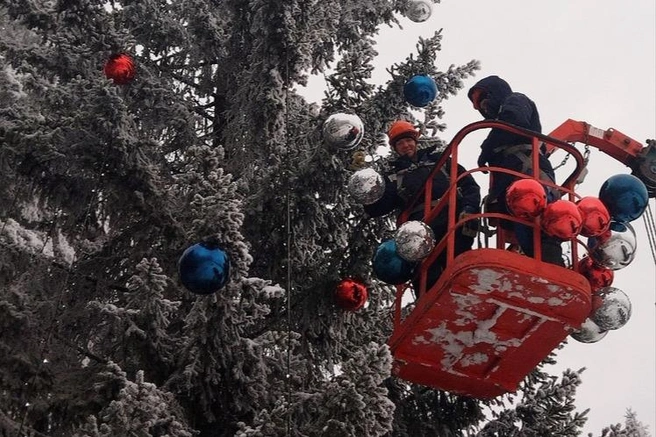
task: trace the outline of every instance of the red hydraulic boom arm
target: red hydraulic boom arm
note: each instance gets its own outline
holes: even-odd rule
[[[569,143],[580,142],[596,148],[631,168],[633,174],[645,183],[650,197],[656,197],[656,140],[647,140],[646,146],[616,130],[612,128],[604,130],[595,127],[585,122],[568,119],[549,134],[549,136]],[[547,145],[547,156],[555,150],[555,145]]]

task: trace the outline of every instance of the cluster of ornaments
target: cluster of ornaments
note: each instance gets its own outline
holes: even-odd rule
[[[406,102],[416,107],[425,107],[437,98],[438,89],[435,80],[428,75],[420,74],[412,77],[404,84],[403,92]],[[404,15],[412,21],[418,23],[425,22],[431,17],[433,10],[433,2],[430,0],[408,0],[405,6]]]
[[[411,279],[420,260],[427,256],[436,244],[432,230],[421,221],[408,221],[398,228],[393,238],[383,241],[376,249],[372,261],[373,272],[377,279],[388,284],[395,285],[403,284]],[[366,286],[361,282],[352,278],[346,278],[339,282],[335,290],[335,303],[342,309],[348,311],[356,311],[364,307],[368,296]]]
[[[359,145],[364,135],[364,125],[361,119],[355,114],[337,113],[328,117],[322,125],[322,135],[324,143],[332,150],[351,150]],[[334,300],[336,305],[344,311],[355,312],[364,307],[368,298],[367,285],[355,278],[348,277],[341,280],[334,289]],[[380,196],[384,190],[384,179],[377,180],[371,172],[378,174],[372,169],[364,169],[359,181],[353,180],[349,182],[349,190],[362,198],[372,197],[368,193],[381,191]],[[372,199],[372,203],[378,199]]]
[[[402,284],[411,279],[418,264],[431,253],[436,243],[434,234],[431,228],[422,221],[411,220],[404,223],[396,230],[393,238],[383,241],[376,249],[372,261],[373,272],[379,280],[389,284],[396,285]]]
[[[372,261],[374,274],[381,281],[395,285],[404,283],[411,279],[415,268],[419,261],[429,254],[435,244],[432,230],[422,222],[412,221],[406,223],[398,229],[395,238],[384,241],[376,250]],[[329,116],[322,125],[322,140],[329,149],[340,151],[346,151],[354,149],[360,144],[365,132],[363,121],[355,114],[345,113],[336,113]],[[363,168],[354,172],[349,179],[347,189],[351,197],[357,202],[363,205],[373,204],[384,196],[386,185],[385,178],[373,168]],[[417,107],[425,107],[435,100],[438,94],[438,90],[435,80],[427,75],[419,74],[413,76],[406,81],[403,88],[403,97],[408,104]],[[356,311],[363,307],[367,298],[366,286],[361,282],[353,278],[345,278],[336,286],[334,294],[336,304],[341,308],[348,311]],[[428,0],[411,0],[406,3],[405,15],[413,21],[420,22],[427,20],[432,12],[432,2]]]
[[[396,240],[393,238],[383,241],[376,249],[372,261],[372,265],[374,274],[379,280],[392,285],[397,285],[402,284],[411,279],[417,263],[402,258],[398,252],[398,246]]]
[[[594,343],[604,338],[610,330],[615,330],[624,326],[630,318],[632,309],[629,297],[621,290],[614,287],[608,286],[597,290],[593,294],[593,304],[590,316],[585,320],[580,329],[569,335],[576,340],[583,343]]]
[[[381,281],[393,285],[403,284],[412,278],[415,269],[419,262],[431,253],[436,243],[433,230],[422,221],[411,220],[402,224],[396,231],[394,237],[384,241],[376,248],[372,261],[373,274]],[[365,168],[352,173],[348,183],[348,191],[354,200],[364,205],[372,204],[379,200],[385,193],[386,182],[383,176],[372,168]]]
[[[372,270],[377,279],[391,285],[399,285],[405,283],[411,279],[419,262],[431,253],[435,245],[435,238],[432,229],[421,221],[408,221],[401,225],[396,231],[393,238],[385,240],[376,248],[372,260]],[[353,278],[346,278],[339,283],[335,290],[335,301],[340,308],[349,311],[356,311],[363,307],[367,298],[366,286]]]
[[[178,270],[180,281],[192,293],[203,295],[215,293],[226,285],[229,278],[230,261],[226,252],[217,246],[206,243],[198,243],[187,248],[179,259]],[[413,235],[412,223],[399,230],[399,253],[397,253],[397,243],[393,240],[383,243],[376,252],[374,263],[374,270],[381,280],[391,284],[400,284],[410,279],[420,252],[424,256],[428,254],[433,243],[432,234],[419,238]],[[365,133],[363,121],[355,114],[337,113],[328,117],[322,125],[322,134],[324,143],[334,150],[351,150],[359,145]],[[349,180],[348,191],[355,200],[365,205],[373,203],[382,197],[385,190],[385,180],[381,174],[370,168],[364,168],[354,173]],[[345,278],[336,285],[334,296],[336,304],[341,308],[348,311],[356,311],[365,306],[368,296],[366,285],[354,278]],[[425,106],[434,100],[437,94],[437,88],[434,80],[428,76],[418,75],[408,80],[404,87],[404,95],[409,104],[420,107]],[[121,53],[110,57],[104,67],[105,76],[119,86],[127,84],[134,80],[136,69],[131,56]],[[407,15],[414,21],[425,21],[433,10],[430,1],[408,1]]]
[[[178,274],[181,282],[186,289],[195,294],[206,295],[214,293],[224,287],[229,279],[230,261],[226,252],[218,246],[204,242],[189,246],[180,257],[178,263]],[[375,269],[389,283],[401,283],[407,281],[411,276],[417,256],[412,254],[416,242],[408,232],[402,232],[400,248],[403,257],[397,253],[395,240],[382,244],[377,251]],[[358,146],[364,135],[364,124],[356,114],[336,113],[327,118],[323,125],[322,133],[324,142],[330,147],[341,150],[349,150]],[[384,195],[385,185],[384,177],[373,169],[365,168],[353,174],[349,182],[348,190],[356,201],[366,205],[376,202]],[[437,97],[437,87],[435,81],[427,75],[415,75],[406,82],[403,89],[404,97],[409,104],[418,107],[426,106]],[[337,305],[346,310],[357,311],[365,305],[367,298],[367,290],[365,285],[353,278],[346,278],[339,283],[335,290],[335,297]],[[134,59],[126,53],[117,53],[110,56],[104,64],[103,71],[106,77],[116,85],[126,85],[132,82],[137,74]],[[406,5],[405,15],[414,22],[425,22],[432,14],[432,2],[428,0],[409,0]],[[421,252],[425,252],[426,248],[422,245]]]
[[[628,223],[641,216],[648,204],[648,196],[646,186],[637,177],[627,174],[621,174],[610,177],[602,186],[598,197],[588,196],[574,202],[563,199],[548,203],[546,188],[535,179],[521,179],[514,182],[506,192],[506,202],[509,210],[514,216],[530,221],[538,217],[543,231],[549,235],[563,240],[567,240],[581,236],[593,239],[588,242],[592,249],[612,238],[617,238],[613,231],[624,234],[633,230]],[[595,260],[602,262],[601,258]]]
[[[178,277],[183,286],[192,293],[200,295],[207,295],[215,293],[224,287],[229,282],[230,268],[230,259],[226,251],[213,242],[202,242],[191,245],[183,252],[178,261]],[[117,85],[126,85],[134,80],[136,73],[135,63],[132,57],[124,53],[119,53],[109,57],[105,63],[103,69],[105,76]]]
[[[591,313],[580,329],[570,335],[576,340],[587,343],[599,341],[611,330],[618,329],[626,324],[631,314],[631,301],[624,292],[612,286],[615,271],[628,266],[635,257],[637,245],[636,234],[629,222],[639,218],[647,207],[649,198],[646,186],[637,177],[627,174],[619,174],[611,177],[603,183],[598,197],[584,197],[575,203],[567,200],[557,200],[551,203],[547,203],[547,190],[535,179],[522,179],[514,182],[506,191],[506,201],[510,212],[517,217],[528,220],[540,217],[540,223],[544,232],[559,239],[568,240],[579,236],[587,237],[588,255],[579,262],[578,271],[588,279],[593,293],[593,304]]]

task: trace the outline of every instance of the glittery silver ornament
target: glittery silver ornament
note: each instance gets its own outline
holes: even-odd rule
[[[357,115],[353,114],[338,113],[332,115],[327,118],[323,125],[323,139],[329,146],[344,150],[348,150],[357,146],[363,138],[364,132],[364,126],[361,120]]]
[[[583,323],[580,329],[569,335],[576,340],[583,343],[594,343],[599,341],[606,336],[608,331],[603,330],[594,322],[588,317]]]
[[[630,318],[632,310],[630,299],[622,290],[614,287],[604,287],[593,294],[593,312],[589,318],[603,330],[613,330],[618,329],[624,326]]]
[[[432,14],[433,6],[431,0],[408,0],[406,8],[405,14],[411,21],[419,23],[428,20]]]
[[[351,175],[348,185],[348,191],[354,200],[364,205],[369,205],[374,203],[380,199],[383,195],[385,190],[385,181],[382,175],[373,169],[371,168],[365,168],[357,171]]]
[[[618,270],[627,266],[632,262],[636,255],[637,241],[635,231],[629,223],[612,222],[608,231],[600,236],[591,238],[587,241],[590,251],[590,255],[598,264],[613,270]]]
[[[397,247],[397,252],[400,257],[410,262],[418,261],[426,257],[431,252],[435,245],[435,238],[432,229],[423,222],[414,220],[403,223],[397,230],[394,237]]]

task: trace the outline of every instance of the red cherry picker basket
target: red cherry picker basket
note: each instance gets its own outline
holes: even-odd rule
[[[476,398],[490,398],[516,390],[520,382],[571,333],[579,328],[591,311],[591,290],[588,280],[577,272],[578,258],[576,239],[571,240],[572,267],[566,268],[541,261],[539,218],[532,222],[504,214],[485,212],[468,216],[460,221],[455,215],[455,208],[447,208],[456,202],[456,181],[465,175],[457,175],[458,147],[466,135],[481,129],[496,128],[532,138],[533,169],[538,169],[538,150],[564,149],[576,160],[576,167],[561,186],[539,181],[558,190],[571,200],[576,200],[574,186],[585,165],[583,156],[573,145],[557,138],[528,131],[499,121],[483,121],[470,124],[458,132],[433,170],[438,171],[445,165],[449,165],[451,188],[433,207],[430,200],[432,173],[417,201],[424,197],[424,222],[429,223],[444,207],[448,209],[449,231],[418,268],[418,299],[409,315],[402,317],[402,299],[409,285],[398,285],[394,313],[394,330],[388,342],[394,358],[393,372],[399,379]],[[511,220],[533,227],[535,255],[531,257],[505,249],[513,237],[498,226],[495,247],[473,249],[454,257],[454,230],[469,220],[484,219]],[[634,157],[643,152],[642,145],[624,136],[609,139],[607,133],[617,134],[611,130],[602,132],[596,142],[589,140],[593,128],[584,123],[569,120],[553,132],[567,141],[583,140],[600,148],[612,156]],[[446,250],[446,266],[438,281],[426,290],[427,270],[438,255]],[[531,176],[496,167],[479,167],[464,173],[501,172],[538,179],[536,172]],[[411,207],[399,216],[398,225],[406,221]]]

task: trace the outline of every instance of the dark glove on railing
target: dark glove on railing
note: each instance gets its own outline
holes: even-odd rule
[[[472,219],[464,223],[462,229],[462,234],[465,236],[471,237],[473,238],[477,236],[479,231],[479,219]],[[471,206],[465,206],[462,211],[459,215],[459,220],[465,219],[468,215],[478,213],[477,209]]]

